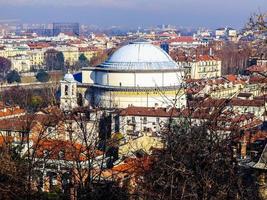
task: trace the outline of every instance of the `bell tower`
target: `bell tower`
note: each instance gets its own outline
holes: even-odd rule
[[[60,104],[60,108],[65,111],[74,109],[74,108],[78,107],[77,102],[77,83],[74,78],[72,74],[68,73],[64,76],[64,79],[60,82],[61,88]]]

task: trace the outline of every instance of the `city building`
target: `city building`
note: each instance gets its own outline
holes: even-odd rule
[[[219,28],[215,30],[215,35],[216,39],[219,39],[225,36],[226,34],[226,29],[224,28]]]
[[[60,108],[63,110],[71,110],[77,107],[77,83],[74,79],[73,75],[68,73],[68,74],[65,75],[63,80],[61,82],[61,93],[60,104]]]
[[[78,36],[79,34],[79,23],[53,23],[53,35],[56,36],[60,34],[61,33],[67,33],[72,34]]]
[[[110,58],[100,65],[96,67],[88,67],[82,69],[82,81],[78,88],[84,88],[85,98],[87,99],[91,106],[108,107],[110,108],[115,107],[127,107],[131,105],[149,107],[157,105],[164,107],[172,105],[176,102],[176,107],[182,107],[186,106],[186,99],[183,87],[183,69],[176,64],[164,50],[146,41],[135,41],[118,49]]]
[[[11,62],[11,69],[14,70],[18,71],[19,72],[29,72],[31,69],[31,61],[29,56],[27,55],[15,55],[17,56],[9,57],[9,58]]]
[[[210,55],[201,55],[194,57],[182,56],[177,58],[177,62],[179,66],[184,66],[185,70],[185,75],[187,78],[196,79],[207,79],[220,77],[222,75],[221,70],[222,66],[222,62],[218,57]]]

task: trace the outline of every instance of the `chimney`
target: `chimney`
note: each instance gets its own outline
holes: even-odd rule
[[[211,47],[209,50],[209,55],[212,56],[213,56],[213,51]]]

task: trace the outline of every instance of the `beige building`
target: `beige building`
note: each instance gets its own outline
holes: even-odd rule
[[[31,70],[31,64],[30,57],[27,55],[16,55],[18,56],[9,57],[10,60],[12,64],[11,65],[11,69],[14,70],[18,71],[19,72],[27,72]]]
[[[67,63],[71,65],[73,65],[78,61],[79,57],[79,51],[77,47],[63,46],[65,47],[57,47],[56,50],[61,51],[63,53],[64,57],[65,63]]]
[[[186,76],[187,78],[196,79],[207,79],[220,77],[222,75],[221,71],[222,65],[222,61],[218,58],[214,56],[206,55],[200,55],[195,58],[189,59],[185,59],[183,58],[182,60],[178,61],[178,65],[181,66],[183,66],[186,70]]]
[[[46,50],[40,49],[35,49],[30,51],[29,50],[28,56],[29,54],[31,65],[32,67],[39,68],[44,65],[45,57],[44,55],[45,51]]]
[[[221,60],[213,56],[205,55],[202,56],[199,56],[195,59],[197,60],[192,63],[191,74],[191,78],[196,79],[213,78],[220,77],[221,75],[221,66],[222,68]]]
[[[79,55],[84,54],[86,58],[90,61],[92,57],[97,56],[102,50],[99,49],[94,47],[86,47],[84,48],[79,48]]]

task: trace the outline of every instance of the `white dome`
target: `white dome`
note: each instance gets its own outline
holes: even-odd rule
[[[177,65],[166,52],[159,47],[155,46],[148,42],[134,42],[122,47],[115,52],[107,61],[100,65],[101,67],[119,69],[125,69],[123,70],[130,69],[140,70],[159,69],[164,69],[177,68],[178,66]]]
[[[70,82],[74,82],[75,80],[73,75],[69,73],[67,73],[66,75],[65,73],[64,79],[65,81]]]

